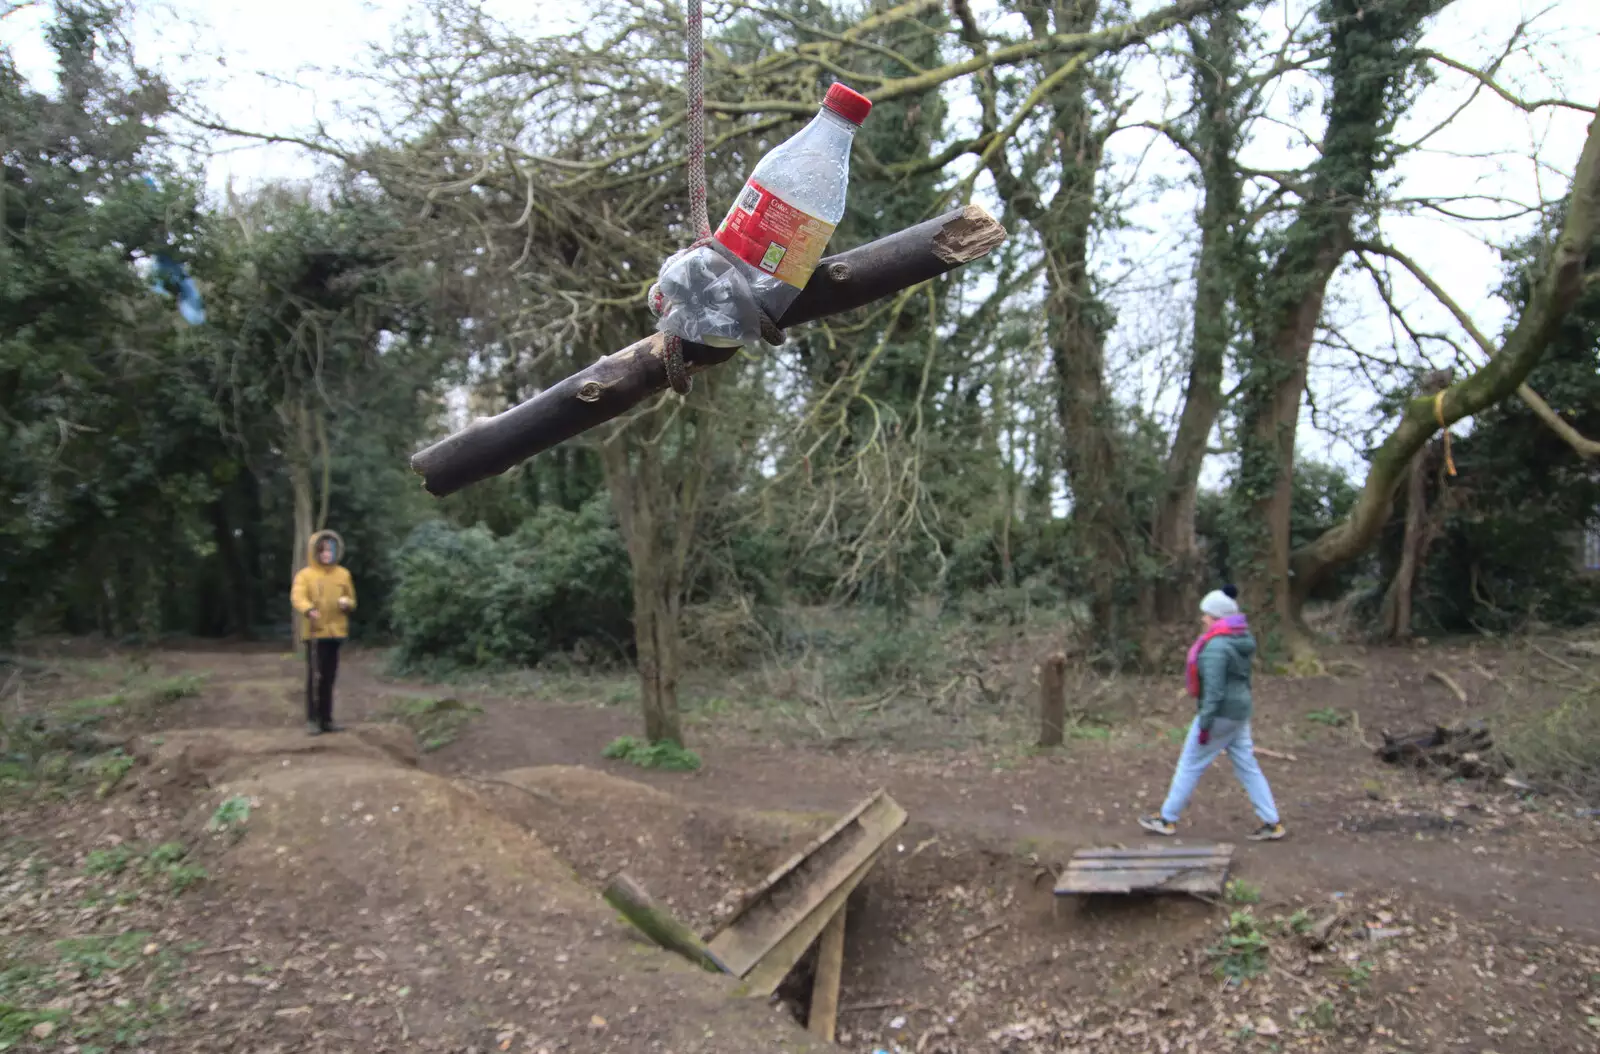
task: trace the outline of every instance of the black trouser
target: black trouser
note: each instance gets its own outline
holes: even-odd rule
[[[306,695],[307,721],[325,727],[332,723],[333,697],[335,679],[337,674],[340,647],[342,640],[335,638],[311,640],[306,643],[307,657],[307,682]]]

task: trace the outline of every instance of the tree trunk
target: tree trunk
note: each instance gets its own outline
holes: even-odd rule
[[[1365,0],[1331,0],[1324,15],[1330,40],[1328,121],[1323,141],[1295,219],[1281,236],[1282,247],[1262,282],[1259,298],[1251,305],[1254,321],[1245,363],[1240,489],[1252,506],[1253,537],[1247,538],[1245,595],[1249,605],[1297,662],[1315,659],[1310,637],[1294,598],[1304,584],[1291,578],[1290,532],[1296,435],[1309,357],[1329,281],[1351,244],[1354,214],[1371,199],[1386,150],[1386,136],[1405,100],[1401,85],[1417,58],[1411,46],[1422,20],[1452,0],[1400,0],[1375,7]]]
[[[1012,171],[1003,149],[986,156],[1000,198],[1038,232],[1046,259],[1046,330],[1056,388],[1056,409],[1063,437],[1062,462],[1068,476],[1074,537],[1088,572],[1089,617],[1098,646],[1115,662],[1138,636],[1136,628],[1147,620],[1146,592],[1128,587],[1142,561],[1143,543],[1134,527],[1125,489],[1119,415],[1105,379],[1104,337],[1111,321],[1106,306],[1095,297],[1088,266],[1089,241],[1095,216],[1098,171],[1110,126],[1095,127],[1092,70],[1052,55],[1041,62],[1044,75],[1053,85],[1045,99],[1050,108],[1057,186],[1047,202],[1040,200],[1037,178]],[[1052,4],[1018,3],[1036,39],[1089,31],[1099,11],[1098,0],[1066,0]],[[994,133],[994,84],[988,77],[980,82],[986,131]],[[974,49],[981,47],[981,35],[970,25],[965,34]]]
[[[288,474],[292,496],[293,537],[290,558],[291,577],[306,565],[306,550],[314,529],[315,505],[312,460],[313,442],[309,414],[301,403],[293,400],[281,412],[286,424]],[[292,639],[296,649],[304,641],[302,619],[291,614]]]
[[[636,658],[646,738],[651,742],[684,743],[677,693],[680,674],[681,636],[680,622],[685,570],[699,519],[709,466],[716,415],[659,406],[621,426],[602,443],[602,458],[616,516],[629,553],[632,572]],[[709,377],[690,394],[690,400],[706,399],[715,382]]]
[[[1293,554],[1293,611],[1296,616],[1313,588],[1329,573],[1368,550],[1389,517],[1393,496],[1415,454],[1438,432],[1440,415],[1446,426],[1515,394],[1541,357],[1568,312],[1590,284],[1600,281],[1600,268],[1590,262],[1600,230],[1600,121],[1592,121],[1565,208],[1563,229],[1513,331],[1490,361],[1447,389],[1439,403],[1429,396],[1411,399],[1397,425],[1372,456],[1368,475],[1354,506],[1344,520]]]
[[[1208,16],[1203,27],[1190,27],[1192,77],[1197,102],[1194,147],[1205,194],[1198,221],[1202,242],[1195,269],[1196,297],[1194,308],[1191,364],[1182,411],[1165,467],[1163,492],[1154,518],[1153,545],[1167,565],[1154,604],[1156,618],[1167,623],[1190,618],[1202,590],[1205,571],[1194,530],[1199,479],[1222,402],[1225,359],[1235,330],[1227,305],[1244,278],[1244,256],[1241,250],[1241,182],[1235,161],[1240,137],[1235,61],[1243,28],[1238,13],[1230,9]]]
[[[679,677],[679,610],[673,599],[662,562],[667,558],[654,545],[629,548],[633,559],[635,634],[640,693],[646,739],[653,743],[666,741],[682,744],[683,739],[677,693]]]
[[[1425,537],[1428,452],[1425,448],[1413,459],[1409,471],[1406,497],[1404,529],[1399,565],[1385,593],[1380,616],[1381,633],[1385,639],[1395,642],[1407,641],[1412,635],[1412,599],[1415,577],[1424,555]]]

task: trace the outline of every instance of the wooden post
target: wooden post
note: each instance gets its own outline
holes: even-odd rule
[[[647,892],[625,873],[617,873],[605,888],[602,896],[614,908],[661,947],[674,951],[707,970],[714,972],[728,972],[723,965],[694,932],[653,901]]]
[[[526,401],[491,418],[483,418],[415,454],[410,463],[432,495],[443,496],[506,471],[533,456],[602,423],[615,418],[669,387],[662,334],[658,333],[607,356]],[[970,205],[822,261],[799,296],[778,322],[784,328],[853,310],[949,272],[987,254],[1006,240],[1006,229],[981,207]],[[740,350],[685,343],[683,351],[686,364],[693,373],[727,361]]]
[[[1064,654],[1056,653],[1049,656],[1041,663],[1039,677],[1041,730],[1038,744],[1042,747],[1057,747],[1063,745],[1065,718],[1065,671],[1066,659]]]
[[[808,1031],[829,1043],[834,1043],[839,1000],[846,926],[847,906],[841,906],[823,932],[819,941],[817,966],[814,977],[807,1023]]]

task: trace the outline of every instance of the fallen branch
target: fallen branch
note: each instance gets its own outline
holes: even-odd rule
[[[1557,656],[1536,644],[1530,644],[1531,648],[1540,655],[1552,662],[1568,670],[1581,676],[1587,676],[1586,672],[1579,666]]]
[[[1449,675],[1438,669],[1430,669],[1427,674],[1428,678],[1438,681],[1455,695],[1459,702],[1465,705],[1468,701],[1468,695],[1457,682]]]
[[[1253,749],[1256,755],[1287,762],[1298,762],[1298,757],[1294,754],[1282,752],[1257,746]]]
[[[460,431],[416,453],[411,460],[412,469],[423,477],[427,491],[441,497],[506,471],[525,460],[587,430],[619,416],[669,388],[662,334],[657,333],[598,361],[526,401],[491,418],[478,419]],[[981,207],[971,205],[822,261],[800,295],[778,322],[786,328],[856,309],[949,272],[988,254],[1006,239],[1006,229]],[[692,373],[729,361],[740,350],[684,343],[684,359]]]
[[[1481,723],[1471,723],[1458,727],[1437,726],[1433,729],[1395,736],[1383,732],[1383,744],[1375,752],[1385,763],[1404,765],[1464,779],[1498,779],[1507,774],[1508,762],[1495,747],[1489,729]]]
[[[967,938],[964,943],[969,944],[974,943],[1000,929],[1005,925],[1005,920],[1001,919],[993,922],[982,928]]]

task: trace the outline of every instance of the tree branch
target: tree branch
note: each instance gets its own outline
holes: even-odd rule
[[[1500,350],[1482,332],[1459,304],[1409,256],[1389,246],[1370,242],[1359,242],[1355,247],[1358,251],[1385,256],[1398,262],[1408,271],[1447,309],[1483,352],[1492,359]],[[1568,423],[1525,382],[1516,388],[1516,396],[1582,458],[1589,459],[1600,455],[1600,443],[1589,439]],[[1587,285],[1595,279],[1591,275],[1583,284]]]
[[[335,158],[348,165],[355,165],[354,156],[334,147],[325,142],[294,136],[254,132],[192,116],[176,109],[177,116],[198,128],[238,138],[250,139],[269,144],[293,145],[312,152]]]
[[[423,476],[429,492],[439,497],[506,471],[530,457],[621,414],[668,387],[663,339],[659,332],[608,356],[495,417],[482,419],[415,454],[411,468]],[[778,323],[785,328],[855,309],[920,284],[988,254],[1006,239],[1006,230],[981,207],[969,206],[822,261],[808,284]],[[686,343],[683,352],[691,370],[699,371],[729,360],[738,348],[714,348]]]
[[[1524,100],[1498,84],[1490,75],[1469,65],[1429,49],[1420,49],[1418,55],[1472,76],[1489,89],[1514,106],[1527,112],[1543,108],[1558,107],[1590,114],[1600,113],[1600,108],[1580,104],[1570,100],[1558,99]]]
[[[1600,123],[1591,123],[1568,199],[1562,232],[1517,324],[1495,356],[1468,376],[1446,389],[1439,400],[1427,397],[1411,399],[1393,431],[1373,455],[1367,478],[1351,512],[1341,522],[1292,555],[1293,595],[1301,603],[1327,573],[1367,551],[1387,520],[1396,489],[1413,457],[1441,427],[1489,407],[1515,392],[1536,365],[1565,317],[1593,279],[1585,270],[1600,231]]]

